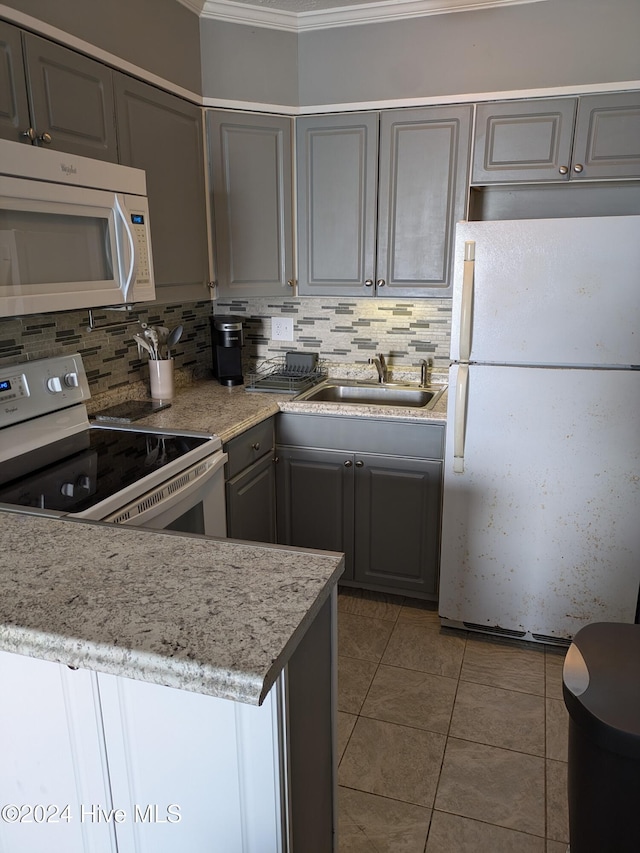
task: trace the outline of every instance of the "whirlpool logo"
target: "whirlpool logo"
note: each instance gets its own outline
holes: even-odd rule
[[[62,172],[66,175],[74,175],[78,173],[76,167],[70,164],[61,163],[60,166]]]

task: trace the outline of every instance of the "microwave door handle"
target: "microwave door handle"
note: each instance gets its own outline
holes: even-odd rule
[[[123,282],[123,300],[125,303],[129,302],[129,293],[131,289],[134,277],[135,263],[135,245],[132,230],[128,222],[124,211],[120,203],[119,197],[115,195],[115,211],[120,218],[122,223],[122,227],[129,243],[129,268]]]

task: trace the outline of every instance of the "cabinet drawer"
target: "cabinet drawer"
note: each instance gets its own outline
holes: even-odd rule
[[[228,460],[225,470],[226,480],[230,479],[245,468],[272,451],[274,444],[274,430],[273,417],[258,424],[228,442],[224,447],[228,455]]]
[[[357,418],[281,413],[277,421],[277,444],[387,455],[419,458],[442,459],[444,447],[444,424],[405,422],[380,418]]]

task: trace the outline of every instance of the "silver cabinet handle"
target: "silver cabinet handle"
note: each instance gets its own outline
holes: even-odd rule
[[[356,468],[360,468],[364,467],[364,462],[360,460],[358,460],[357,462],[356,460],[355,466]]]
[[[374,283],[372,279],[366,279],[364,283],[366,287],[372,287]]]
[[[563,165],[559,167],[559,172],[561,175],[565,175],[569,172],[568,167]]]
[[[258,442],[256,442],[251,446],[254,451],[258,451],[260,448],[260,443]]]
[[[43,132],[39,137],[38,135],[38,140],[47,145],[51,144],[52,140],[52,136],[47,132]]]
[[[295,284],[295,280],[293,279],[288,279],[287,281],[287,285],[292,288],[294,288]]]
[[[573,168],[574,172],[579,173],[581,173],[582,172],[584,168],[582,164],[575,164]]]
[[[377,287],[384,287],[386,283],[384,279],[378,279],[376,283]]]
[[[353,464],[351,460],[346,460],[344,463],[344,467],[350,468],[352,465]]]
[[[36,134],[35,130],[31,127],[26,130],[21,132],[21,136],[26,138],[32,142],[36,139]]]

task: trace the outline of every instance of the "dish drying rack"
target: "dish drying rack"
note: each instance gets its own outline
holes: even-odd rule
[[[270,358],[258,363],[254,371],[249,373],[245,385],[246,391],[276,392],[297,394],[324,380],[327,376],[327,369],[319,359],[317,353],[287,352],[284,357],[280,356]]]

